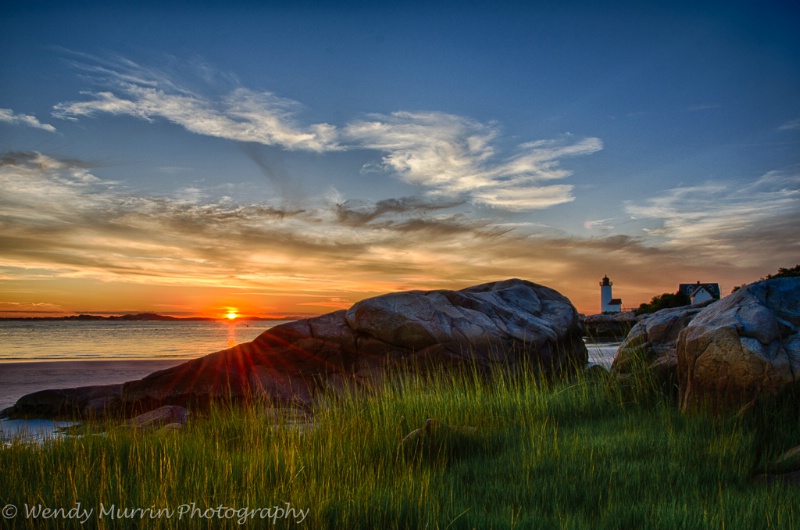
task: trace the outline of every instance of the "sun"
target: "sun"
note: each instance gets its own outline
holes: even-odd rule
[[[228,320],[235,320],[238,316],[238,312],[234,309],[229,309],[225,315]]]

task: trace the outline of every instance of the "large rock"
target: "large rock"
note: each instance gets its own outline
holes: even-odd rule
[[[591,315],[583,317],[582,321],[587,337],[594,341],[604,340],[619,341],[623,340],[641,319],[633,313],[627,312],[622,313],[608,313]]]
[[[626,376],[640,370],[648,370],[668,393],[674,393],[673,388],[678,382],[677,342],[680,332],[712,301],[701,304],[665,309],[644,316],[630,331],[618,349],[611,368],[613,374]]]
[[[177,406],[170,406],[168,405],[139,415],[126,421],[122,426],[137,429],[160,427],[168,425],[177,425],[181,426],[186,424],[189,413],[185,408]]]
[[[14,406],[0,412],[0,417],[38,416],[47,417],[71,417],[76,415],[93,416],[99,416],[108,408],[118,408],[121,403],[119,399],[122,389],[122,384],[91,386],[62,389],[49,389],[35,392],[21,397]]]
[[[707,406],[715,410],[746,404],[763,395],[776,395],[800,381],[800,278],[780,278],[751,284],[704,309],[680,334],[677,349],[681,408],[685,411]]]
[[[278,403],[310,406],[319,392],[336,391],[346,387],[380,386],[385,374],[395,369],[473,366],[488,373],[496,366],[512,370],[524,363],[532,365],[548,376],[586,365],[587,356],[577,312],[568,299],[552,289],[521,280],[513,279],[460,290],[412,291],[389,294],[361,301],[349,309],[281,325],[266,331],[254,341],[202,357],[124,384],[121,394],[121,408],[145,411],[167,404],[182,405],[204,404],[217,400],[264,397]]]

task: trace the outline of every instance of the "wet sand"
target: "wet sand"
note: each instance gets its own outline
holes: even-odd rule
[[[185,360],[115,360],[26,362],[0,363],[0,410],[10,407],[23,395],[46,389],[70,388],[94,385],[115,384],[139,379],[153,372],[171,367],[186,361]],[[71,424],[67,422],[44,420],[0,420],[0,441],[6,441],[13,438],[22,438],[26,440],[39,442],[59,437],[58,428]]]
[[[123,383],[127,381],[137,380],[153,372],[175,366],[187,360],[121,360],[22,362],[0,363],[0,410],[12,406],[20,397],[40,390],[70,388],[85,386]]]

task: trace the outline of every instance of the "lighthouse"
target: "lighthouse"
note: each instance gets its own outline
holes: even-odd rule
[[[621,312],[621,306],[622,302],[621,299],[614,299],[612,293],[612,286],[613,284],[607,276],[605,276],[599,284],[601,288],[601,313],[605,313],[612,312],[616,313]]]

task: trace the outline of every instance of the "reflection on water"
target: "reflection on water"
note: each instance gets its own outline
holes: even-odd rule
[[[596,343],[587,341],[586,344],[588,352],[588,359],[590,364],[597,364],[609,369],[610,369],[621,342],[603,343]]]
[[[195,358],[253,340],[265,330],[287,321],[123,321],[0,321],[0,362],[7,361],[130,359],[182,359]]]
[[[53,440],[61,437],[63,433],[63,429],[76,424],[72,422],[35,419],[28,419],[26,420],[0,420],[0,440],[6,446],[10,445],[13,440],[17,440],[26,442],[41,443],[48,440]]]
[[[227,347],[230,348],[234,346],[238,343],[236,339],[236,324],[230,323],[228,325],[228,334]]]

